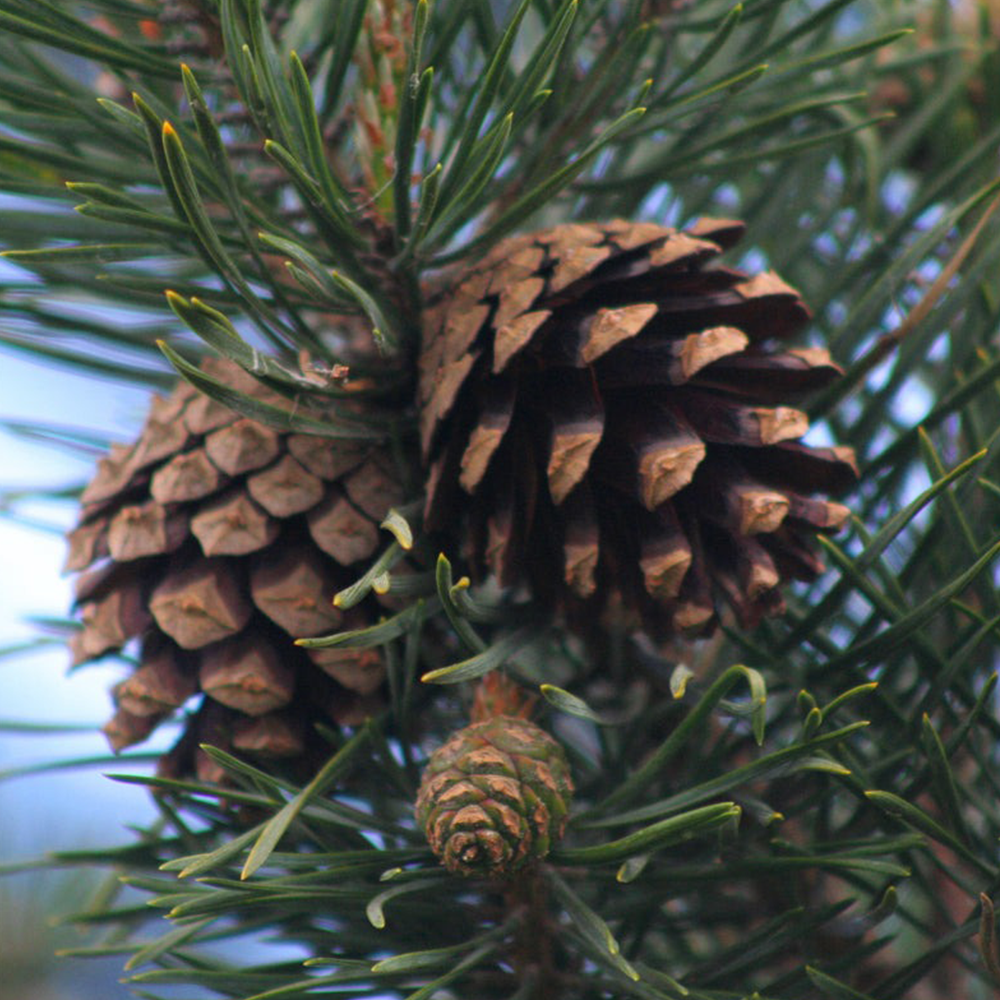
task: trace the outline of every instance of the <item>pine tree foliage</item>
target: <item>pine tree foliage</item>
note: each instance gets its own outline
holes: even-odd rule
[[[850,531],[824,544],[829,574],[788,594],[789,612],[748,632],[727,621],[719,638],[661,648],[624,632],[586,646],[520,598],[470,586],[422,533],[415,506],[391,515],[383,551],[339,602],[395,587],[401,609],[370,627],[302,641],[308,647],[380,648],[388,668],[386,711],[353,730],[324,729],[328,761],[307,781],[209,747],[226,785],[148,775],[138,753],[115,762],[120,779],[149,788],[162,818],[126,849],[54,855],[48,864],[107,867],[118,889],[75,918],[107,935],[88,953],[121,955],[137,994],[248,997],[691,997],[697,1000],[991,996],[997,985],[992,902],[1000,884],[996,688],[1000,425],[995,151],[1000,125],[981,101],[995,75],[995,44],[985,30],[958,29],[944,0],[528,1],[205,0],[0,0],[0,159],[5,277],[0,293],[0,343],[39,359],[158,388],[173,385],[175,371],[233,409],[286,430],[383,442],[415,464],[415,366],[423,298],[510,233],[560,222],[628,217],[683,223],[705,213],[746,220],[748,258],[777,268],[815,310],[810,332],[845,364],[846,376],[811,404],[821,430],[856,448],[862,467]],[[497,882],[457,879],[439,866],[412,818],[421,767],[430,752],[467,721],[470,682],[500,667],[543,696],[539,722],[568,748],[577,791],[564,840],[524,878]],[[233,360],[286,402],[270,408],[204,373],[197,359],[213,352]],[[74,446],[88,439],[41,423],[18,430]],[[412,546],[423,572],[396,579],[392,561]],[[940,123],[962,127],[961,148],[941,156]]]

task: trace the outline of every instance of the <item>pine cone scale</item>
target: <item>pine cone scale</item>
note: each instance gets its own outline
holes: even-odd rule
[[[175,456],[151,477],[150,492],[157,504],[182,503],[201,499],[216,492],[223,484],[223,474],[211,461],[205,449],[198,448]]]
[[[205,556],[239,556],[259,551],[274,542],[280,530],[279,524],[241,490],[218,496],[204,506],[190,521],[190,531],[197,539]]]
[[[287,454],[275,464],[248,477],[247,488],[251,497],[270,514],[277,518],[286,518],[307,511],[318,504],[324,495],[323,481],[304,467],[291,454]]]
[[[251,608],[224,561],[204,559],[170,575],[154,590],[150,599],[150,610],[161,630],[175,640],[182,649],[196,649],[235,634],[247,623],[251,614]]]
[[[261,468],[277,457],[280,449],[277,433],[253,421],[244,418],[210,433],[205,440],[205,449],[212,463],[221,471],[231,476],[235,476]]]
[[[505,370],[515,356],[530,343],[544,323],[551,317],[552,313],[548,310],[539,310],[524,313],[504,325],[497,328],[493,352],[493,373],[498,374]]]
[[[110,521],[107,531],[107,547],[111,557],[120,562],[124,562],[173,552],[182,544],[187,535],[188,526],[184,517],[174,509],[151,503],[122,507]]]
[[[63,572],[79,572],[108,555],[107,542],[108,519],[100,517],[91,522],[83,524],[70,531],[67,536],[68,546],[67,556],[63,566]]]
[[[603,406],[595,393],[591,377],[586,371],[562,371],[558,384],[551,387],[547,417],[550,428],[550,437],[546,470],[549,491],[557,505],[561,504],[589,472],[594,454],[604,435],[605,427],[605,415]]]

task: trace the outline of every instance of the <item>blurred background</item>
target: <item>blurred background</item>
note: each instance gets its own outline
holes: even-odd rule
[[[21,425],[40,420],[44,411],[46,423],[83,426],[110,439],[131,437],[146,408],[147,393],[44,366],[6,350],[0,354],[0,461],[3,507],[17,499],[17,516],[0,516],[0,652],[0,768],[0,856],[4,864],[23,863],[53,851],[129,842],[128,824],[148,822],[154,812],[143,789],[107,778],[114,770],[135,770],[136,764],[116,768],[113,762],[100,762],[72,769],[38,773],[50,761],[108,757],[107,746],[99,728],[109,711],[108,690],[121,668],[93,665],[69,674],[67,653],[60,640],[40,641],[37,621],[69,611],[72,582],[61,574],[66,547],[61,533],[76,520],[75,502],[21,500],[22,492],[73,486],[88,478],[94,463],[89,454],[32,439]],[[114,1000],[134,995],[118,982],[122,960],[114,955],[106,959],[51,958],[52,950],[78,947],[88,942],[85,927],[56,924],[58,917],[87,909],[89,896],[100,890],[100,873],[81,874],[69,868],[57,874],[28,870],[0,881],[0,1000]],[[56,732],[54,724],[80,728],[80,732]],[[19,728],[26,724],[39,723],[37,730]]]

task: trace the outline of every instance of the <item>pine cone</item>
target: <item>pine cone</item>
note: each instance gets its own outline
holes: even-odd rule
[[[452,873],[496,878],[512,874],[532,860],[545,857],[564,832],[573,785],[564,751],[558,743],[534,723],[519,717],[501,715],[464,727],[433,753],[427,763],[416,802],[416,817],[435,853]]]
[[[824,568],[808,544],[814,532],[838,530],[848,518],[848,509],[821,496],[848,488],[857,476],[851,449],[804,446],[807,416],[786,403],[837,378],[841,372],[823,349],[780,347],[811,315],[795,292],[771,272],[754,276],[708,263],[743,234],[739,222],[705,219],[683,232],[647,223],[570,224],[504,241],[426,312],[420,388],[422,449],[429,470],[425,527],[444,533],[480,577],[492,571],[504,586],[528,582],[536,599],[559,602],[585,622],[602,606],[624,606],[656,635],[705,631],[714,624],[718,595],[728,599],[746,626],[783,607],[778,585],[789,578],[811,579]]]
[[[374,709],[385,668],[374,650],[302,650],[290,640],[370,624],[371,612],[333,608],[332,595],[359,575],[357,564],[369,560],[379,546],[379,521],[403,496],[394,465],[379,449],[315,436],[280,432],[240,416],[183,384],[168,398],[157,397],[139,440],[133,446],[114,446],[83,494],[81,523],[71,534],[68,570],[88,570],[77,580],[77,605],[84,626],[70,641],[74,665],[129,647],[137,647],[138,668],[114,690],[118,712],[104,729],[116,751],[146,738],[156,726],[199,694],[202,699],[178,745],[161,763],[166,774],[197,772],[205,779],[221,776],[197,745],[206,741],[236,750],[294,758],[306,754],[316,718],[356,724]],[[230,364],[214,359],[204,369],[243,392],[265,399],[260,383]]]

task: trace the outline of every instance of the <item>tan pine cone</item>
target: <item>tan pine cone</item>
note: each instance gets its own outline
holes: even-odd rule
[[[847,489],[857,477],[852,450],[806,446],[807,415],[790,404],[842,374],[824,349],[783,347],[811,315],[796,292],[771,272],[751,276],[710,262],[743,234],[740,222],[704,219],[683,232],[648,223],[571,224],[506,240],[430,305],[425,317],[420,383],[422,451],[429,471],[425,525],[463,554],[475,575],[495,574],[503,585],[528,583],[536,598],[560,603],[583,621],[605,607],[624,607],[654,634],[696,633],[713,627],[720,596],[730,603],[746,626],[783,608],[779,586],[789,578],[810,579],[823,569],[809,542],[814,532],[839,530],[850,512],[825,496]]]
[[[499,715],[465,726],[429,756],[416,802],[416,818],[434,852],[452,873],[497,878],[512,875],[531,861],[545,857],[563,835],[574,788],[566,756],[560,744],[537,725],[522,717]]]
[[[117,712],[104,730],[116,751],[146,738],[160,723],[185,707],[194,712],[176,749],[163,759],[163,771],[219,779],[220,771],[196,746],[203,741],[241,752],[296,758],[307,753],[315,719],[355,725],[378,706],[384,665],[374,649],[302,650],[292,640],[370,624],[371,610],[340,611],[331,604],[335,592],[354,580],[379,547],[379,521],[405,497],[394,464],[383,451],[368,445],[276,430],[244,418],[182,383],[169,398],[156,397],[139,439],[132,446],[114,446],[83,493],[80,524],[70,535],[69,570],[84,571],[75,585],[81,628],[70,641],[74,665],[120,650],[135,654],[138,666],[114,691]],[[273,403],[258,382],[229,363],[214,358],[203,367],[230,386]]]

